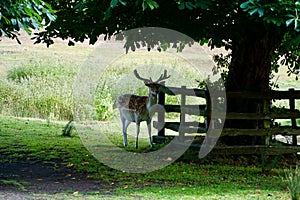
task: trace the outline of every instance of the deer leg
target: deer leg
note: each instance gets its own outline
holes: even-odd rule
[[[122,127],[123,139],[124,143],[123,143],[125,147],[128,146],[127,135],[127,129],[130,122],[123,117],[121,116]]]
[[[140,123],[138,122],[136,122],[136,134],[135,147],[137,150],[138,146],[138,138],[140,130]]]
[[[149,121],[148,119],[147,124],[148,131],[149,137],[149,145],[151,149],[153,145],[152,144],[151,130],[151,120]]]

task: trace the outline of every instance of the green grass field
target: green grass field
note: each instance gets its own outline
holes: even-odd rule
[[[1,137],[0,150],[0,154],[5,155],[6,162],[11,162],[20,158],[25,158],[34,161],[43,161],[49,163],[55,162],[56,166],[70,166],[81,173],[87,173],[90,178],[98,180],[107,184],[107,188],[97,194],[95,193],[88,195],[84,198],[97,199],[101,194],[101,198],[114,199],[118,199],[123,196],[125,200],[138,198],[147,199],[265,199],[269,198],[274,199],[288,199],[287,183],[283,178],[284,174],[282,169],[273,169],[270,174],[262,174],[260,166],[253,164],[247,167],[244,158],[236,158],[236,160],[226,161],[228,164],[222,164],[223,160],[215,160],[211,158],[208,160],[199,160],[196,154],[192,154],[193,158],[187,158],[192,155],[186,154],[178,161],[162,169],[148,173],[142,174],[135,174],[119,171],[102,164],[91,155],[85,148],[75,130],[72,134],[72,137],[62,137],[61,132],[63,128],[63,124],[44,120],[12,118],[6,117],[0,117],[0,128]],[[119,140],[119,146],[123,142]]]

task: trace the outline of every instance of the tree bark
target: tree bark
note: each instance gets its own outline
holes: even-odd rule
[[[249,91],[264,92],[269,90],[269,83],[272,66],[271,64],[272,60],[272,55],[275,50],[276,49],[279,35],[270,31],[270,28],[266,28],[264,24],[256,24],[256,30],[244,30],[244,36],[236,41],[232,41],[232,60],[229,69],[228,78],[226,82],[226,91],[242,91],[247,92]],[[262,110],[263,100],[261,99],[227,99],[227,112],[255,113]],[[224,137],[223,140],[226,144],[234,145],[249,144],[261,144],[261,137],[240,136],[242,137]],[[235,128],[259,128],[263,124],[254,120],[227,120],[225,124],[226,127]]]

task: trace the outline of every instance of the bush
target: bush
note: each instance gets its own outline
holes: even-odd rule
[[[99,120],[103,121],[112,119],[114,115],[114,111],[113,106],[114,103],[112,99],[111,90],[106,84],[107,83],[102,83],[104,84],[98,85],[98,86],[95,93],[95,100],[94,100],[96,115],[96,119]]]

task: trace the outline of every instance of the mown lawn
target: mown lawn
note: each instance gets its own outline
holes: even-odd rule
[[[35,160],[49,163],[54,162],[59,166],[66,166],[71,167],[80,173],[87,173],[91,179],[95,179],[107,184],[107,190],[90,194],[85,194],[84,199],[197,199],[289,199],[289,194],[286,188],[286,181],[282,178],[284,174],[282,169],[273,169],[269,174],[262,174],[260,166],[253,162],[250,167],[243,163],[243,158],[237,158],[226,163],[215,159],[202,161],[196,157],[188,160],[189,155],[185,155],[180,159],[172,164],[160,170],[148,173],[138,174],[128,173],[112,169],[102,164],[91,155],[82,144],[79,136],[74,130],[71,137],[62,137],[61,134],[65,123],[46,121],[31,119],[24,119],[0,116],[0,135],[1,139],[0,148],[0,157],[3,162],[11,162],[20,158]],[[70,193],[69,198],[84,198],[80,192],[75,195]],[[59,197],[58,193],[55,197]]]

